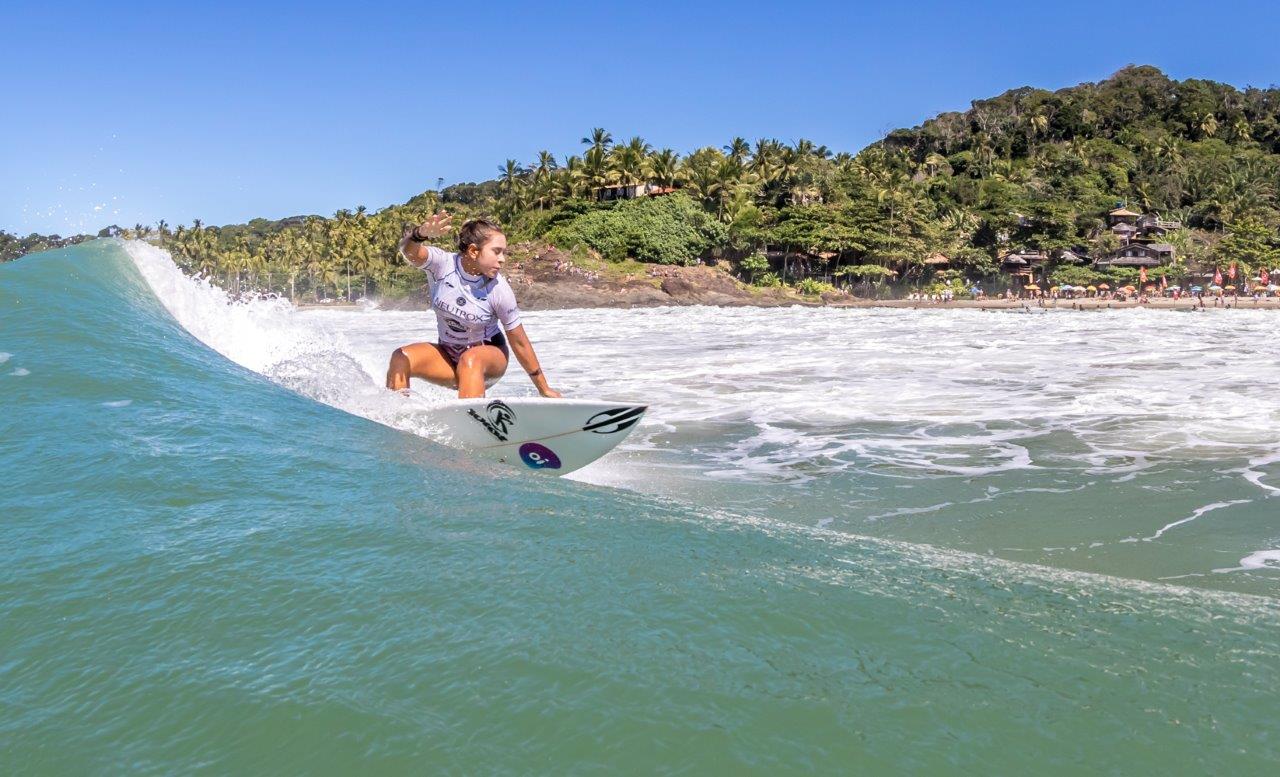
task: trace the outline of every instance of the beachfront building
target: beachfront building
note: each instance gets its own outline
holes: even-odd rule
[[[1109,230],[1124,242],[1159,242],[1170,232],[1181,228],[1181,222],[1162,219],[1156,214],[1140,214],[1121,207],[1108,212],[1107,217]]]
[[[1139,231],[1139,239],[1160,239],[1172,231],[1180,229],[1182,225],[1180,221],[1160,219],[1156,214],[1145,214],[1137,219],[1136,226]]]
[[[1131,211],[1123,207],[1119,207],[1108,212],[1107,217],[1109,227],[1113,228],[1121,224],[1126,224],[1130,226],[1136,227],[1138,220],[1143,214]]]
[[[1139,214],[1121,207],[1108,212],[1107,217],[1110,231],[1120,239],[1121,243],[1119,247],[1100,257],[1094,263],[1094,268],[1117,267],[1156,267],[1173,263],[1175,258],[1175,248],[1163,240],[1168,233],[1181,228],[1181,222],[1163,219],[1155,214]]]
[[[644,196],[656,196],[670,193],[676,190],[671,187],[664,187],[654,183],[645,183],[641,184],[633,184],[613,185],[601,187],[595,190],[595,199],[602,202],[617,200],[633,199]]]
[[[1022,285],[1031,284],[1048,260],[1047,254],[1041,250],[1023,250],[1009,251],[1000,257],[1000,265],[1002,272],[1012,276],[1015,281],[1020,280]]]
[[[1174,247],[1167,243],[1141,243],[1135,242],[1120,247],[1098,259],[1094,264],[1095,268],[1116,267],[1157,267],[1172,263],[1174,258]]]
[[[1138,229],[1135,225],[1125,222],[1118,222],[1111,227],[1110,231],[1118,237],[1121,241],[1126,243],[1132,241],[1138,234]]]

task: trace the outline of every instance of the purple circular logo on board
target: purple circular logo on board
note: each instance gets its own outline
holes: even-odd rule
[[[519,454],[526,465],[534,469],[558,469],[562,466],[559,458],[554,452],[545,446],[535,442],[527,442],[519,448]]]

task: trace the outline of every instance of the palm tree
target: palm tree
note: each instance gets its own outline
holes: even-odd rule
[[[1212,137],[1216,132],[1219,126],[1216,116],[1211,112],[1207,112],[1197,117],[1197,121],[1196,128],[1201,132],[1204,137]]]
[[[610,172],[605,150],[601,147],[593,146],[584,153],[583,160],[583,174],[591,189],[596,190],[608,185]]]
[[[687,190],[694,196],[701,199],[708,205],[714,204],[720,188],[720,165],[725,159],[722,152],[712,147],[704,147],[693,152],[684,161],[681,172]]]
[[[567,198],[577,197],[584,189],[585,176],[583,158],[571,155],[566,158],[564,166],[559,169],[556,176],[560,192]]]
[[[928,177],[932,177],[938,174],[938,173],[947,162],[946,158],[937,152],[930,152],[924,159],[923,165],[927,173]]]
[[[592,150],[597,150],[603,153],[608,151],[612,143],[612,136],[609,132],[602,128],[593,128],[591,136],[582,138],[581,142],[585,145],[590,146]]]
[[[1233,141],[1238,142],[1246,141],[1252,139],[1251,129],[1248,121],[1244,116],[1239,116],[1231,125],[1231,137]]]
[[[756,143],[748,169],[756,175],[759,181],[766,185],[772,182],[777,175],[781,144],[776,140],[759,139]]]
[[[822,159],[827,159],[831,157],[832,153],[825,145],[821,146],[815,145],[812,141],[802,138],[795,143],[794,149],[797,154],[802,157],[810,156]]]
[[[498,167],[500,177],[499,188],[506,195],[509,209],[513,212],[519,208],[524,187],[524,178],[527,172],[515,159],[508,159],[503,166]]]
[[[751,150],[749,144],[744,138],[738,137],[734,137],[730,143],[722,148],[727,157],[744,164]]]
[[[535,179],[543,179],[549,177],[558,167],[557,161],[552,153],[543,149],[538,155],[538,159],[533,168]]]
[[[544,204],[550,201],[555,192],[555,187],[552,178],[557,166],[556,158],[548,151],[544,150],[539,152],[538,159],[532,168],[532,172],[535,192],[535,198],[538,204],[539,210],[543,209]]]
[[[1033,145],[1035,139],[1047,132],[1049,124],[1049,118],[1042,112],[1036,112],[1028,117],[1028,148]]]
[[[641,137],[633,137],[624,145],[618,145],[614,147],[610,156],[610,167],[616,175],[616,179],[620,184],[628,186],[642,184],[647,176],[648,170],[647,160],[651,147]]]
[[[679,174],[680,160],[678,153],[671,149],[664,148],[653,155],[650,159],[650,169],[654,182],[661,186],[670,188],[675,186]]]

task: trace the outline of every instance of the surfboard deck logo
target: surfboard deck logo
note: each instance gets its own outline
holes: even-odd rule
[[[489,402],[485,409],[485,415],[481,416],[474,408],[468,409],[468,415],[476,420],[499,441],[507,441],[510,429],[514,425],[516,418],[515,412],[505,403],[499,400]]]
[[[589,431],[599,434],[612,434],[627,430],[636,424],[644,414],[646,408],[633,406],[610,409],[593,415],[583,427],[583,431]]]
[[[537,442],[528,442],[520,447],[519,452],[521,458],[527,466],[533,469],[560,469],[562,465],[558,456],[549,448]]]

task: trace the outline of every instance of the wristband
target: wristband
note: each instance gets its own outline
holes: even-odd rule
[[[529,377],[532,378],[536,377],[542,374],[542,370],[539,366],[539,368],[533,371],[528,373]]]
[[[419,235],[418,228],[416,225],[410,233],[409,238],[412,242],[421,243],[428,241],[431,238],[427,237],[423,237]]]

